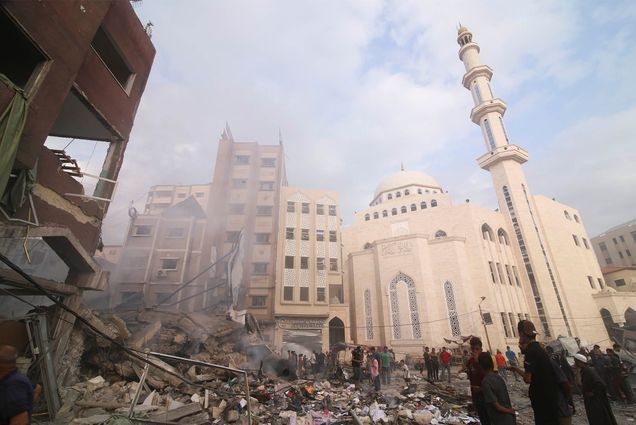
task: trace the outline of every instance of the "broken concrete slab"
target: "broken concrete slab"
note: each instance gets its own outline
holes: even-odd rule
[[[167,411],[163,413],[161,413],[150,415],[149,419],[153,421],[157,421],[170,422],[176,421],[184,417],[198,413],[202,411],[201,405],[197,403],[190,403]]]

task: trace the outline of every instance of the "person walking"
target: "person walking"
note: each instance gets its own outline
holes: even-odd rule
[[[560,391],[552,364],[548,354],[536,340],[537,333],[534,324],[527,320],[523,320],[518,323],[519,346],[524,356],[524,371],[517,367],[509,367],[509,369],[523,376],[524,381],[529,385],[529,395],[534,413],[535,423],[543,425],[559,425],[558,392]]]
[[[507,376],[506,371],[506,366],[507,366],[505,357],[504,356],[498,348],[496,353],[495,358],[499,375],[505,380]]]
[[[428,380],[432,380],[433,374],[433,370],[429,347],[426,346],[424,350],[424,362],[427,374],[427,378]]]
[[[392,358],[387,346],[385,346],[382,353],[380,358],[381,360],[381,370],[382,384],[387,385],[391,383],[391,360]]]
[[[485,372],[478,360],[479,357],[482,352],[482,342],[480,338],[476,337],[472,337],[469,343],[471,356],[466,363],[465,367],[470,383],[471,398],[480,420],[481,425],[490,425],[490,422],[484,399],[484,395],[481,388],[482,382],[485,376]]]
[[[34,387],[27,377],[17,370],[17,361],[18,353],[15,347],[7,345],[0,346],[0,424],[23,425],[31,424],[31,416],[33,408],[34,392]]]
[[[485,375],[481,383],[481,387],[490,424],[495,425],[516,425],[516,412],[512,407],[509,395],[505,381],[501,374],[494,371],[494,365],[490,354],[481,352],[478,357],[478,361],[485,373]]]
[[[432,377],[435,381],[439,381],[439,358],[437,352],[436,354],[435,348],[432,348],[430,355],[431,360],[432,372]]]
[[[582,354],[574,354],[575,366],[580,369],[581,373],[583,397],[584,397],[584,404],[589,425],[618,425],[612,411],[609,400],[607,396],[605,384],[597,372],[594,367],[590,367],[587,357]]]
[[[376,355],[371,356],[370,365],[370,372],[371,380],[374,386],[375,391],[380,391],[381,387],[380,377],[379,364],[378,359]]]
[[[448,383],[451,384],[451,364],[452,354],[446,350],[446,347],[442,347],[442,351],[439,356],[442,370],[441,373],[441,380],[443,380],[446,371],[448,378]]]
[[[517,356],[515,352],[511,350],[510,346],[508,346],[507,345],[505,354],[509,366],[516,367],[518,367],[518,361]],[[519,376],[515,373],[513,373],[514,378],[515,376],[515,381],[519,382]]]

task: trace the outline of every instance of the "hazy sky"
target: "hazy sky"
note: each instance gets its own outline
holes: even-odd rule
[[[488,207],[497,208],[490,175],[478,166],[475,159],[486,151],[479,127],[470,122],[471,94],[460,84],[464,69],[457,56],[456,29],[458,21],[467,26],[480,46],[482,62],[494,68],[493,92],[509,104],[505,119],[511,141],[529,150],[530,159],[525,168],[532,193],[553,197],[580,210],[590,236],[636,216],[636,90],[632,79],[636,68],[636,2],[631,0],[607,2],[589,1],[358,1],[206,1],[146,0],[134,6],[143,24],[152,20],[156,58],[138,113],[120,176],[120,182],[104,228],[104,243],[122,243],[126,228],[128,204],[132,199],[141,210],[150,185],[203,183],[211,180],[219,135],[227,120],[236,140],[277,144],[279,127],[283,134],[289,185],[331,189],[340,192],[345,223],[351,223],[353,211],[367,207],[377,183],[401,166],[432,175],[458,204],[467,199]],[[90,143],[68,147],[83,165],[91,157],[89,169],[99,165],[103,148]]]

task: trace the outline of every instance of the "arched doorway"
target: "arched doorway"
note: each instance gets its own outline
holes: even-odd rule
[[[330,348],[334,346],[339,343],[345,343],[345,334],[344,323],[337,317],[335,317],[329,321],[329,344]]]

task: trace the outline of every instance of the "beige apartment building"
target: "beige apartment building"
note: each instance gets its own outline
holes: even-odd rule
[[[274,345],[284,352],[292,350],[310,355],[312,350],[326,350],[333,345],[350,341],[349,304],[348,296],[343,279],[339,195],[333,191],[292,187],[283,187],[281,193],[280,209],[281,215],[278,236],[278,252],[274,314]]]
[[[593,238],[592,239],[592,245],[601,266],[618,266],[631,267],[636,266],[636,220],[633,220],[614,227]]]
[[[161,185],[150,187],[144,209],[144,214],[159,214],[167,208],[180,202],[189,197],[193,197],[204,211],[207,211],[210,201],[211,186],[208,182],[207,184],[185,185]]]

